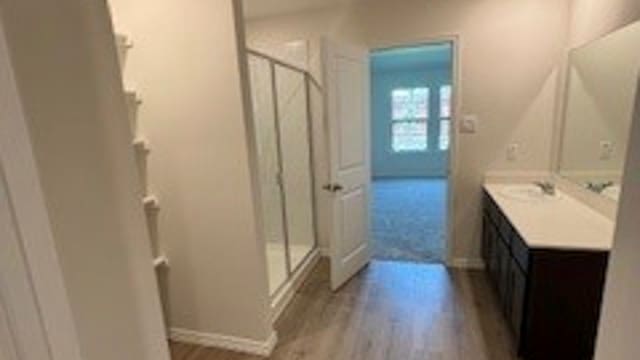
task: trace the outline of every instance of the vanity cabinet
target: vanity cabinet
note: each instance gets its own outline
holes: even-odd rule
[[[507,321],[513,331],[519,355],[525,360],[571,359],[575,360],[592,359],[593,355],[609,251],[542,248],[530,248],[488,192],[484,194],[482,253],[489,277],[494,286],[501,307]]]

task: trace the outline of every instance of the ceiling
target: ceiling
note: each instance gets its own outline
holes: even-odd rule
[[[245,17],[250,19],[271,16],[280,15],[310,10],[320,9],[343,4],[354,0],[243,0],[244,12]]]
[[[434,44],[415,47],[393,48],[394,49],[382,50],[373,52],[371,56],[371,66],[373,71],[390,71],[408,69],[429,68],[448,65],[452,60],[452,51],[450,43],[443,43],[441,44]]]

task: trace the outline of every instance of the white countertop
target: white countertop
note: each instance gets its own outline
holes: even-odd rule
[[[505,184],[487,184],[483,186],[495,201],[530,248],[546,248],[584,250],[611,250],[614,234],[614,222],[559,190],[553,198],[547,200],[530,202],[521,200],[505,195],[508,188],[515,185]],[[516,186],[523,186],[521,183]]]

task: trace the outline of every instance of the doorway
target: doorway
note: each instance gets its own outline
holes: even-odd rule
[[[371,83],[371,188],[370,235],[372,243],[373,259],[425,263],[443,263],[446,259],[448,228],[449,170],[450,157],[453,80],[453,43],[446,41],[432,43],[383,49],[371,52],[370,59]]]

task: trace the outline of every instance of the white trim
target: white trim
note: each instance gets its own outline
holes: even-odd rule
[[[170,328],[170,336],[171,340],[182,343],[186,343],[218,348],[266,357],[270,356],[274,349],[277,343],[277,334],[274,330],[265,341],[259,341],[251,339],[219,334],[199,332],[180,328]]]
[[[485,268],[485,265],[482,259],[472,258],[454,258],[447,264],[451,268],[465,269],[474,270],[480,270]]]
[[[151,150],[149,142],[146,138],[142,136],[137,136],[139,137],[136,137],[132,143],[132,144],[136,150],[136,151],[146,155],[146,154],[150,153]]]
[[[318,250],[320,257],[324,257],[326,258],[330,257],[330,254],[328,246],[319,246],[317,250]]]
[[[17,87],[5,37],[4,28],[0,26],[0,108],[2,112],[0,119],[0,160],[5,170],[5,178],[19,236],[43,325],[49,344],[52,358],[56,360],[81,360],[80,346],[59,260],[44,198],[25,116]]]
[[[153,264],[155,268],[164,267],[169,267],[169,260],[167,256],[165,255],[161,255],[153,259]]]
[[[320,259],[320,252],[317,248],[309,254],[306,260],[302,263],[298,269],[281,289],[277,292],[272,301],[271,306],[271,313],[270,317],[272,325],[279,318],[293,299],[297,291]]]
[[[154,195],[146,195],[142,200],[143,206],[144,204],[144,209],[148,211],[156,211],[160,210],[160,203],[158,198]]]

